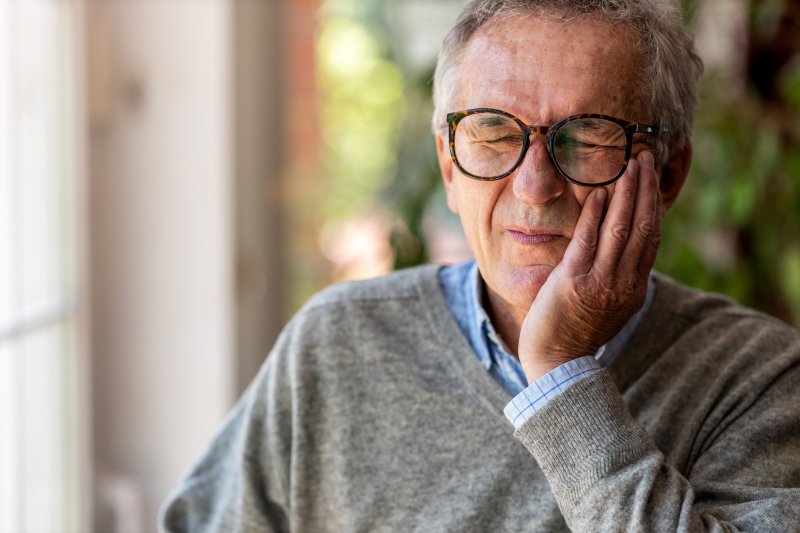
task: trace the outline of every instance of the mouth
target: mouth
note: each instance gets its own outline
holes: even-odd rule
[[[567,238],[560,232],[553,229],[535,229],[514,227],[506,230],[509,235],[516,241],[522,244],[529,245],[538,245],[545,244]]]

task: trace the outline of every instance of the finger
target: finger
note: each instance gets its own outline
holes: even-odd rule
[[[659,190],[657,196],[657,205],[654,220],[654,230],[649,240],[646,248],[637,267],[638,273],[641,279],[646,279],[649,275],[654,265],[661,240],[662,217],[661,204],[661,195]]]
[[[636,201],[630,226],[630,236],[620,259],[618,270],[619,274],[623,276],[629,275],[633,276],[637,273],[644,254],[649,251],[650,243],[655,231],[656,221],[658,217],[658,181],[654,166],[652,154],[647,150],[638,155],[639,169],[639,185],[636,197]]]
[[[597,248],[599,229],[603,215],[607,193],[604,188],[597,188],[588,196],[575,227],[572,238],[565,252],[563,262],[568,272],[572,275],[576,275],[588,273],[594,263],[595,253]]]
[[[600,231],[598,249],[595,262],[598,272],[609,276],[613,276],[625,248],[630,239],[631,227],[631,221],[637,196],[639,163],[635,160],[631,160],[624,174],[616,183],[609,207]]]

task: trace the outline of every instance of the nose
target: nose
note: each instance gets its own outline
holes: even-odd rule
[[[539,134],[532,134],[531,143],[525,157],[513,177],[513,191],[516,197],[522,202],[529,205],[545,205],[551,203],[563,194],[567,186],[567,182],[560,175],[553,164],[547,150],[545,137]]]

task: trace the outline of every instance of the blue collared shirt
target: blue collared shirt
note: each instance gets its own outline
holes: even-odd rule
[[[512,355],[493,326],[484,308],[482,299],[483,283],[477,264],[474,260],[462,264],[444,267],[440,270],[439,281],[448,307],[479,361],[494,379],[513,397],[503,412],[517,429],[540,408],[571,385],[610,364],[621,352],[652,303],[655,287],[652,275],[649,281],[646,301],[642,308],[630,318],[617,335],[593,355],[578,358],[558,367],[529,385],[521,365],[517,358]]]

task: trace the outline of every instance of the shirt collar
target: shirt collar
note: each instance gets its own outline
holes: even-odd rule
[[[471,312],[474,327],[484,333],[483,338],[494,346],[487,346],[488,350],[477,350],[477,357],[487,370],[497,363],[492,360],[491,354],[495,351],[507,356],[516,359],[511,353],[492,323],[485,309],[486,304],[484,300],[485,288],[485,283],[478,268],[477,262],[473,262],[471,269],[467,276],[466,299]],[[619,355],[638,326],[651,307],[655,291],[655,283],[652,273],[648,280],[648,289],[645,303],[639,311],[631,316],[615,337],[598,349],[594,356],[601,365],[606,367]]]

